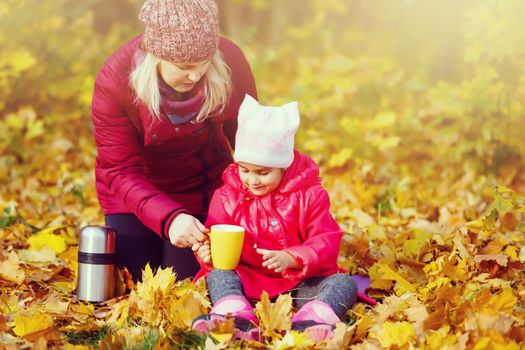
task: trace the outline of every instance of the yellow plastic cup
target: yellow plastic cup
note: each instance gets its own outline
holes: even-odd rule
[[[233,225],[220,224],[218,225],[212,225],[209,236],[210,236],[211,254],[212,261],[214,268],[224,270],[232,270],[236,268],[239,262],[242,250],[245,232],[245,227]]]

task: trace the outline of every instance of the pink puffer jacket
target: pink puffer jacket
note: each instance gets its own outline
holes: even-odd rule
[[[264,196],[255,196],[245,189],[240,180],[237,164],[231,164],[223,174],[224,185],[215,192],[210,205],[206,226],[217,224],[232,224],[244,226],[246,231],[241,261],[236,271],[241,278],[246,297],[258,299],[264,289],[273,297],[296,286],[307,277],[331,275],[338,272],[337,260],[343,232],[330,213],[330,202],[328,194],[321,185],[318,167],[312,159],[295,151],[295,157],[291,166],[287,169],[280,185],[276,190]],[[262,257],[255,252],[255,247],[273,250],[285,250],[294,256],[303,266],[301,270],[289,269],[280,273],[276,273],[262,266]],[[211,270],[210,266],[201,263],[202,268],[195,279],[203,277]]]

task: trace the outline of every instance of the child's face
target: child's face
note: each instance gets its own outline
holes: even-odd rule
[[[278,168],[270,168],[243,162],[238,162],[239,168],[239,175],[242,183],[250,192],[257,196],[262,196],[275,190],[281,182],[284,173],[284,169]]]

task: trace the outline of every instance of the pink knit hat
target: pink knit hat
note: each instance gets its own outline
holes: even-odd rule
[[[193,63],[211,59],[216,51],[218,46],[219,27],[217,6],[214,0],[146,0],[139,14],[139,19],[145,23],[145,33],[143,39],[146,51],[162,59],[177,63]]]

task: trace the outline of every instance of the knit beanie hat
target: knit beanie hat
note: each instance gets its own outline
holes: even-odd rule
[[[294,136],[300,124],[300,116],[297,102],[292,102],[280,107],[263,106],[250,96],[246,95],[244,100],[239,109],[238,121],[238,125],[234,155],[235,162],[244,162],[266,167],[279,168],[286,168],[292,164],[294,157]]]
[[[216,51],[218,46],[219,27],[217,6],[214,0],[146,0],[139,14],[139,19],[145,23],[145,31],[143,41],[146,51],[164,60],[179,63],[193,63],[211,59]]]

